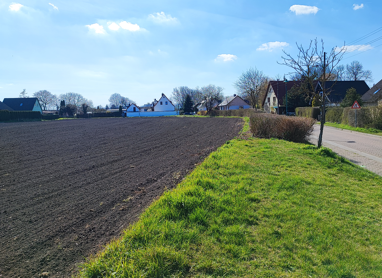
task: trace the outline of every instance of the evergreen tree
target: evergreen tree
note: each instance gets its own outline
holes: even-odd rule
[[[191,96],[189,95],[187,95],[185,99],[184,105],[183,108],[184,113],[189,113],[193,112],[193,103],[191,99]]]
[[[346,95],[344,99],[341,104],[341,107],[349,107],[353,105],[354,101],[357,101],[362,107],[363,103],[361,99],[361,95],[358,94],[355,88],[350,88],[346,91]]]

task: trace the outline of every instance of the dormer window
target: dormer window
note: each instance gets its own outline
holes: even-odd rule
[[[20,103],[20,108],[23,104],[24,103]]]

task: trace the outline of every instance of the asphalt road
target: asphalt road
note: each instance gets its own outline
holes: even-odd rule
[[[338,154],[344,157],[352,162],[377,174],[382,176],[382,136],[373,135],[346,130],[325,126],[323,136],[323,146],[328,147]],[[314,131],[310,137],[309,141],[317,145],[319,133],[319,125],[315,125]]]

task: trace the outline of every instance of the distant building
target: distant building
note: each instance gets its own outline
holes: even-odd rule
[[[377,106],[378,104],[382,105],[382,80],[381,80],[376,84],[361,97],[362,101],[363,101],[365,106]]]
[[[42,109],[40,104],[37,98],[4,98],[3,103],[8,106],[15,111],[37,111],[41,113],[42,115]]]
[[[5,110],[12,111],[14,110],[2,102],[0,100],[0,110]]]
[[[218,105],[220,111],[221,110],[229,110],[248,109],[252,107],[239,96],[235,94],[233,96],[229,96],[224,99],[223,102]]]

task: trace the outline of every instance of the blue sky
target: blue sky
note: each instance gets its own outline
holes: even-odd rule
[[[93,101],[94,105],[106,105],[111,94],[118,93],[136,101],[138,105],[150,102],[164,93],[170,97],[173,88],[180,86],[200,87],[212,84],[223,87],[225,96],[236,93],[233,83],[238,79],[241,73],[251,67],[259,69],[272,78],[280,77],[289,72],[289,68],[276,64],[282,61],[282,49],[291,54],[296,54],[296,42],[307,46],[312,38],[323,39],[328,52],[332,47],[348,44],[348,51],[345,55],[342,64],[357,60],[373,73],[373,84],[382,79],[382,30],[353,44],[352,42],[382,27],[379,19],[382,8],[382,0],[356,2],[343,0],[339,1],[320,0],[299,2],[286,0],[280,1],[218,0],[202,1],[198,0],[126,1],[119,0],[99,1],[46,0],[10,1],[0,0],[0,100],[6,97],[17,97],[24,88],[30,96],[38,90],[47,90],[57,95],[69,92],[79,93]]]

